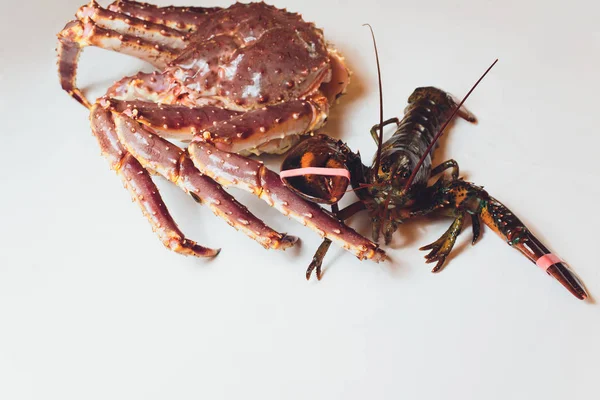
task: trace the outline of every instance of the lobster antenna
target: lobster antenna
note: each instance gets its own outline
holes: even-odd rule
[[[382,84],[380,64],[378,54],[377,46],[373,29],[371,25],[367,23],[362,26],[366,26],[370,29],[372,37],[375,52],[377,68],[378,76],[379,95],[380,109],[380,117],[379,132],[377,153],[375,165],[375,171],[379,170],[383,140],[383,103]]]
[[[498,61],[497,58],[473,86],[462,100],[457,106],[452,114],[448,120],[444,124],[439,131],[435,136],[414,169],[405,186],[403,190],[407,190],[410,186],[415,178],[417,173],[422,165],[425,159],[431,151],[434,145],[441,136],[448,125],[452,120],[457,113],[473,91]]]

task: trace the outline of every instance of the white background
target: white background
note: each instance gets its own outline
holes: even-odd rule
[[[329,252],[323,281],[305,282],[304,271],[321,239],[243,192],[235,194],[276,229],[303,237],[301,247],[284,252],[266,251],[162,180],[159,185],[174,217],[189,237],[209,246],[224,249],[213,261],[185,258],[165,250],[102,157],[88,126],[86,110],[59,89],[55,63],[55,35],[81,6],[80,1],[2,1],[0,20],[0,113],[2,143],[0,149],[0,393],[2,399],[466,399],[598,399],[600,367],[600,306],[578,300],[487,229],[478,245],[470,247],[470,228],[461,236],[446,270],[433,276],[417,248],[438,238],[450,220],[422,220],[402,226],[388,251],[393,261],[381,264],[360,261],[336,247]],[[435,159],[457,158],[467,179],[481,185],[515,211],[552,249],[565,258],[584,280],[592,295],[600,296],[600,271],[598,263],[600,114],[600,9],[596,1],[322,1],[277,1],[276,5],[303,13],[306,19],[317,23],[345,55],[354,74],[349,93],[333,111],[326,131],[343,139],[369,159],[375,150],[367,130],[378,120],[375,62],[366,22],[373,23],[380,47],[387,117],[400,115],[414,87],[433,84],[461,97],[495,57],[501,60],[466,104],[481,120],[477,126],[456,122]],[[140,61],[101,50],[88,48],[81,59],[80,85],[98,96],[111,82],[144,66]],[[353,219],[353,226],[370,233],[365,215]],[[208,0],[201,5],[229,4]]]

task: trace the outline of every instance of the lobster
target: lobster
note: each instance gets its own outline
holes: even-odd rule
[[[369,131],[378,147],[371,167],[364,165],[358,152],[354,152],[343,142],[322,134],[314,135],[301,142],[289,152],[282,164],[281,179],[289,188],[307,200],[332,206],[332,212],[342,221],[363,210],[367,211],[371,219],[373,231],[373,240],[377,242],[382,234],[387,245],[393,234],[404,221],[437,212],[455,219],[447,230],[438,240],[420,249],[429,252],[425,257],[427,263],[436,263],[431,272],[441,271],[465,223],[467,216],[471,218],[473,233],[472,244],[476,243],[480,235],[482,222],[494,231],[510,245],[558,281],[578,299],[584,300],[588,295],[581,280],[529,230],[511,210],[486,192],[483,188],[459,178],[459,165],[453,158],[432,168],[432,152],[437,146],[437,141],[456,114],[471,123],[477,120],[463,105],[472,92],[498,60],[489,67],[460,103],[447,93],[434,87],[419,87],[410,95],[403,119],[393,118],[383,121],[383,105],[381,75],[376,42],[373,36],[379,82],[380,110],[380,122]],[[318,248],[306,272],[307,280],[315,269],[318,280],[322,277],[321,265],[331,242],[327,237]],[[349,182],[359,200],[340,211],[337,203],[347,190]],[[397,129],[387,141],[383,142],[383,127],[396,123]],[[429,180],[439,175],[438,179],[429,186]],[[450,177],[443,172],[451,170]]]

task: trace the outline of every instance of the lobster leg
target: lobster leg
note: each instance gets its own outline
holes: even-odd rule
[[[475,214],[471,214],[472,229],[473,233],[472,241],[472,245],[474,245],[477,241],[480,236],[481,230],[481,224],[479,215]]]
[[[459,166],[458,164],[455,160],[451,159],[446,161],[432,169],[431,173],[430,174],[431,177],[439,174],[443,172],[448,169],[452,169],[452,171],[451,175],[453,180],[454,180],[458,179],[459,175]]]
[[[306,272],[306,279],[309,280],[312,274],[312,272],[316,270],[316,275],[318,280],[321,280],[322,274],[322,268],[321,270],[323,260],[332,242],[329,238],[325,238],[320,245],[315,253],[311,262]]]
[[[158,191],[149,174],[142,166],[120,143],[115,131],[115,126],[110,112],[104,110],[95,105],[91,111],[91,120],[92,130],[100,145],[102,153],[109,162],[111,167],[122,179],[125,186],[131,194],[133,199],[140,207],[161,241],[166,247],[181,254],[202,257],[214,257],[221,251],[203,247],[190,240],[186,239],[173,220],[162,200]]]
[[[309,280],[313,270],[317,269],[316,270],[317,279],[321,281],[322,274],[322,270],[321,268],[323,259],[327,252],[332,242],[329,238],[324,238],[323,241],[318,248],[306,272],[306,279]],[[338,217],[339,209],[338,203],[334,203],[331,207],[332,213]]]
[[[325,237],[318,248],[306,271],[306,277],[308,281],[315,270],[316,272],[317,279],[320,280],[322,276],[322,269],[321,269],[324,258],[331,244],[331,240]],[[332,212],[342,222],[349,218],[358,212],[364,210],[364,203],[358,201],[339,211],[337,203],[332,205]]]
[[[473,216],[474,237],[473,243],[479,235],[479,220],[485,223],[511,246],[519,251],[531,261],[539,266],[558,281],[575,296],[580,299],[585,299],[587,295],[585,288],[579,279],[567,266],[549,251],[511,211],[481,188],[470,183],[460,180],[438,182],[426,190],[431,197],[431,203],[428,211],[439,209],[447,211],[459,218],[467,213]],[[453,235],[457,235],[462,223],[455,223],[443,237],[443,243],[435,242],[431,248],[435,250],[436,246],[440,246],[444,254],[448,254],[454,242]],[[444,259],[438,258],[442,263],[436,266],[437,270],[441,269]],[[418,210],[412,210],[413,215],[420,214]],[[430,260],[436,256],[431,254],[427,256]],[[427,245],[425,249],[430,249]]]
[[[370,132],[372,137],[376,144],[380,143],[379,142],[379,135],[378,130],[392,123],[396,123],[396,125],[399,125],[400,121],[397,117],[393,117],[383,122],[383,123],[380,127],[380,124],[376,124],[371,128]]]
[[[421,247],[420,250],[432,250],[429,254],[425,256],[427,264],[428,263],[438,262],[431,272],[439,272],[442,268],[448,255],[451,251],[454,245],[456,240],[462,229],[464,222],[465,214],[459,214],[445,233],[437,240],[429,245]]]

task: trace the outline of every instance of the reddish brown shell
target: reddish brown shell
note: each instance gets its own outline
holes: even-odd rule
[[[165,72],[173,76],[173,83],[177,88],[179,97],[183,92],[191,98],[197,93],[222,97],[239,108],[250,109],[269,103],[300,99],[316,91],[321,84],[332,79],[329,54],[321,31],[312,24],[303,21],[299,14],[289,12],[261,3],[242,4],[238,3],[228,8],[212,12],[201,28],[190,36],[190,44]]]

